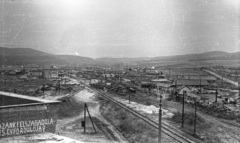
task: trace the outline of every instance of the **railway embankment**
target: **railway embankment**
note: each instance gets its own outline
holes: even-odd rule
[[[217,142],[221,143],[230,142],[239,142],[239,136],[236,135],[240,133],[239,132],[240,128],[233,126],[231,126],[227,124],[220,121],[216,118],[204,115],[200,113],[196,113],[204,120],[199,119],[197,124],[196,133],[201,143]],[[182,115],[181,113],[176,114],[177,112],[181,112],[182,106],[180,103],[178,103],[166,100],[163,100],[163,107],[168,109],[173,112],[176,118],[177,119],[173,120],[170,118],[162,121],[164,121],[168,124],[186,133],[186,134],[193,135],[193,127],[192,123],[194,117],[184,118],[185,120],[184,128],[181,127]],[[143,104],[145,103],[144,101],[148,100],[148,101],[157,107],[158,103],[159,104],[157,99],[153,97],[148,97],[147,98],[145,94],[137,94],[131,97],[131,102],[135,102]],[[117,109],[116,111],[111,107],[108,108],[110,109],[104,109],[105,111],[109,110],[109,114],[111,114],[114,118],[112,119],[116,125],[117,126],[118,126],[118,122],[117,122],[119,119],[115,117],[119,117]],[[108,93],[104,93],[111,97],[116,99],[116,98],[124,100],[128,100],[128,98],[116,94]],[[158,114],[151,114],[145,113],[144,115],[153,120],[158,123]],[[186,106],[185,111],[187,117],[187,114],[194,115],[194,111],[193,109]],[[190,119],[188,124],[187,120]],[[132,120],[135,121],[134,117]],[[121,123],[121,119],[119,122]]]
[[[99,97],[100,103],[101,104],[100,109],[101,114],[113,125],[117,128],[119,132],[121,132],[124,137],[130,142],[146,143],[154,143],[158,141],[158,134],[157,129],[151,126],[147,123],[138,117],[135,116],[129,112],[110,101],[105,99],[101,97]],[[162,134],[162,142],[171,143],[175,143],[178,142],[165,134]]]

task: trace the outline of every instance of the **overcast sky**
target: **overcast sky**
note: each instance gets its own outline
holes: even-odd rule
[[[151,57],[204,52],[218,50],[230,52],[240,51],[240,29],[239,0],[0,0],[0,46],[12,48],[19,47],[31,48],[54,54],[70,54],[95,58],[102,57]]]

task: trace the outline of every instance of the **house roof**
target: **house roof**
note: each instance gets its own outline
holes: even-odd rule
[[[183,94],[183,91],[186,91],[187,92],[187,94],[191,92],[191,89],[185,86],[182,86],[181,88],[179,88],[179,94]],[[187,91],[187,90],[189,90]],[[189,92],[190,91],[190,92]]]
[[[122,78],[123,81],[126,81],[131,82],[131,80],[126,78]]]
[[[26,99],[36,101],[43,103],[61,103],[59,101],[53,100],[42,99],[34,97],[23,95],[13,93],[5,92],[0,91],[0,95],[12,97],[23,99]]]
[[[191,97],[196,98],[198,100],[202,99],[201,98],[201,97],[197,95],[192,93],[188,93],[187,95]]]
[[[27,78],[28,77],[25,73],[25,75],[20,76],[20,78]]]
[[[122,89],[127,88],[121,85],[115,85],[110,87],[109,86],[109,90],[120,89]]]
[[[204,80],[216,80],[216,77],[212,76],[198,76],[190,75],[192,76],[187,76],[183,77],[186,79],[193,80],[201,80],[199,79]]]
[[[10,71],[16,69],[15,67],[0,67],[0,71]]]
[[[12,71],[7,72],[9,73],[16,73],[16,71],[12,70]]]
[[[91,80],[99,80],[97,81],[101,80],[96,78],[91,78]]]
[[[114,77],[116,75],[114,74],[102,74],[104,78],[105,77]]]
[[[159,87],[163,87],[167,88],[171,86],[171,84],[169,83],[157,83],[158,88]]]
[[[37,73],[35,72],[43,72],[43,70],[32,70],[34,71],[29,71],[33,73],[33,72]]]
[[[238,92],[224,92],[220,91],[219,90],[218,95],[221,95],[223,97],[232,98],[236,99],[240,97],[239,96]]]
[[[191,90],[191,88],[185,86],[184,86],[177,87],[177,90],[181,90],[185,88],[189,88],[187,89]]]
[[[167,79],[153,79],[150,81],[157,82],[171,82]]]
[[[202,81],[198,80],[176,80],[174,83],[174,84],[180,86],[178,85],[191,86],[200,86],[198,85],[205,86],[210,84],[206,81],[208,80],[200,80]]]

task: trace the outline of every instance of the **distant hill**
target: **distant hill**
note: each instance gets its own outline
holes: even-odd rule
[[[70,64],[78,64],[76,65],[81,64],[79,65],[87,64],[85,65],[92,64],[97,64],[97,62],[93,59],[88,57],[84,57],[73,55],[55,55],[56,58],[61,60],[65,61]]]
[[[18,64],[16,65],[27,64],[32,64],[51,65],[76,65],[82,65],[86,64],[87,65],[92,64],[96,64],[95,60],[90,58],[78,56],[70,55],[55,55],[42,52],[37,50],[26,48],[8,48],[0,47],[0,64],[5,65],[13,65]]]
[[[142,58],[110,58],[104,57],[106,58],[101,58],[95,59],[100,62],[115,64],[113,63],[133,63],[150,62],[173,61],[188,61],[203,60],[218,59],[218,58],[229,54],[230,53],[219,51],[213,51],[209,52],[193,54],[179,55],[168,56],[164,56],[149,58],[144,57]]]
[[[102,63],[109,64],[116,64],[123,63],[127,64],[125,63],[130,63],[134,62],[143,61],[148,59],[150,59],[145,57],[133,58],[115,58],[105,57],[103,58],[96,58],[95,60]]]
[[[145,57],[133,58],[112,58],[108,57],[92,59],[93,58],[84,57],[73,55],[55,55],[47,53],[42,52],[37,50],[26,48],[10,48],[0,47],[0,64],[2,65],[25,64],[31,64],[54,65],[94,65],[92,64],[110,65],[125,64],[123,65],[132,64],[136,64],[156,62],[167,61],[190,61],[213,60],[239,60],[240,58],[240,52],[233,53],[229,53],[220,51],[214,51],[202,53],[192,54],[181,55],[165,56],[149,58]]]
[[[236,52],[234,53],[228,53],[221,55],[216,56],[207,58],[203,60],[240,60],[240,52]]]
[[[211,58],[221,56],[229,53],[225,52],[219,51],[210,51],[212,52],[207,52],[203,53],[193,54],[179,55],[171,56],[161,57],[157,57],[151,58],[151,61],[163,60],[164,61],[187,61],[198,60],[202,60]]]
[[[0,55],[9,55],[24,56],[37,56],[52,55],[47,53],[46,53],[36,50],[28,48],[10,48],[0,47]]]

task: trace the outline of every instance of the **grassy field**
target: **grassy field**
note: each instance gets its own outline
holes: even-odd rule
[[[220,122],[216,122],[216,120],[208,119],[204,119],[199,116],[198,119],[200,123],[197,126],[197,138],[201,139],[201,142],[206,143],[213,143],[217,142],[217,143],[232,142],[229,140],[234,140],[235,142],[240,140],[237,136],[235,136],[230,139],[229,136],[232,136],[239,133],[237,132],[226,124],[224,124]],[[185,105],[185,113],[187,114],[185,120],[185,124],[184,128],[181,128],[181,118],[182,104],[178,102],[173,101],[163,100],[163,107],[168,109],[172,111],[175,115],[175,119],[172,119],[166,120],[168,123],[182,130],[190,135],[193,135],[193,117],[194,109],[187,105]],[[157,107],[159,107],[159,99],[156,98],[156,96],[152,96],[149,94],[143,93],[139,93],[139,92],[136,94],[131,96],[131,101],[137,102],[146,105],[153,105]],[[237,125],[236,121],[228,114],[222,114],[222,116],[226,117],[230,120],[227,120],[221,119],[221,121],[226,122],[230,122]],[[128,96],[120,96],[116,94],[112,93],[111,92],[111,96],[115,96],[119,97],[124,98],[128,101]],[[157,121],[158,121],[158,116],[154,115],[148,115],[150,119],[151,118]],[[213,115],[217,117],[216,111],[211,110],[210,109],[208,114]],[[198,109],[198,113],[199,111],[201,109]],[[202,111],[203,112],[206,110]]]
[[[127,112],[123,109],[112,103],[112,102],[101,99],[101,105],[100,110],[102,115],[118,129],[127,140],[131,143],[156,143],[158,140],[158,134],[157,130],[153,128],[140,119]],[[173,140],[164,134],[162,136],[162,142],[167,142],[169,143],[174,142]]]

